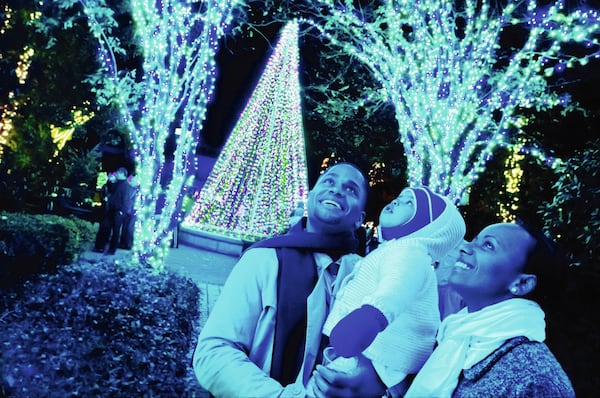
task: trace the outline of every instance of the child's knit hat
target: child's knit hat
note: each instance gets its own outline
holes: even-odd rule
[[[435,260],[439,260],[463,240],[466,230],[464,219],[456,207],[450,200],[443,196],[435,193],[425,186],[405,188],[412,191],[416,200],[416,209],[414,217],[405,224],[392,227],[380,227],[380,237],[384,240],[403,238],[426,238],[430,256]]]

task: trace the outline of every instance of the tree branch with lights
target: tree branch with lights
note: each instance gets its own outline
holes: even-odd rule
[[[394,104],[401,139],[408,158],[409,180],[411,184],[423,183],[460,201],[491,155],[495,147],[509,145],[511,136],[522,122],[520,113],[524,108],[542,110],[565,105],[564,98],[550,91],[547,78],[565,68],[587,63],[591,57],[598,57],[598,41],[591,37],[598,34],[600,18],[597,11],[580,9],[568,13],[560,1],[546,8],[529,1],[526,7],[519,2],[511,1],[503,9],[494,9],[486,2],[465,1],[460,8],[450,1],[383,1],[360,7],[351,2],[320,1],[328,7],[328,17],[315,20],[314,24],[325,36],[368,66],[383,88],[382,94]],[[578,43],[589,51],[582,55],[568,54],[564,44]],[[513,34],[522,41],[509,46],[502,43]]]
[[[396,0],[392,1],[338,1],[322,0],[299,7],[282,7],[285,12],[297,12],[305,16],[304,21],[317,28],[328,46],[337,47],[366,65],[382,88],[379,92],[383,100],[393,104],[401,140],[408,159],[409,184],[425,183],[460,202],[497,147],[509,147],[526,122],[525,112],[532,109],[539,111],[568,106],[568,97],[552,92],[550,80],[553,74],[562,73],[565,69],[582,65],[599,56],[598,38],[600,17],[597,10],[571,9],[562,1],[542,5],[535,2],[508,1],[495,7],[488,2],[465,1],[461,2],[425,0],[421,1]]]

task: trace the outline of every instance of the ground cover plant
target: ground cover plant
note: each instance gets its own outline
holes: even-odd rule
[[[199,288],[189,279],[168,271],[157,273],[144,266],[131,264],[126,259],[96,262],[81,260],[69,265],[59,266],[56,271],[2,290],[0,302],[0,396],[17,397],[165,397],[194,397],[203,395],[190,367],[194,339],[198,332]]]

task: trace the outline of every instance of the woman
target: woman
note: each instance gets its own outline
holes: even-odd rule
[[[554,282],[560,281],[560,268],[551,244],[543,235],[535,232],[525,224],[501,223],[487,226],[472,241],[462,245],[458,259],[447,281],[462,297],[466,305],[462,310],[444,319],[438,332],[437,338],[438,346],[416,376],[405,397],[467,397],[526,397],[575,397],[571,383],[561,366],[545,344],[545,313],[537,303],[561,295],[560,290],[552,290]]]

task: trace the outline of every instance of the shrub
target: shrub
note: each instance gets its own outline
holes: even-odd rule
[[[559,178],[553,187],[555,194],[553,200],[541,205],[538,212],[544,218],[546,231],[558,241],[571,264],[567,274],[568,290],[554,292],[565,299],[564,307],[553,325],[548,326],[549,332],[557,334],[551,347],[572,379],[575,389],[579,396],[594,396],[600,387],[600,380],[590,368],[588,364],[597,360],[597,354],[600,350],[600,336],[597,331],[600,314],[594,310],[589,310],[600,306],[600,301],[597,292],[600,281],[600,265],[598,261],[600,254],[600,211],[598,205],[600,198],[600,139],[589,143],[588,147],[568,159],[557,168]]]
[[[121,264],[117,261],[92,263],[81,261],[72,265],[58,267],[56,274],[43,274],[38,280],[25,282],[21,289],[8,292],[0,303],[0,337],[2,349],[0,354],[1,392],[8,396],[25,397],[59,396],[174,397],[198,396],[201,390],[190,369],[192,341],[197,331],[199,289],[191,280],[166,271],[157,274],[142,266]]]
[[[559,166],[557,170],[560,176],[554,186],[555,194],[553,201],[540,206],[539,212],[546,222],[546,228],[551,235],[555,236],[568,253],[571,261],[575,265],[580,265],[590,267],[598,267],[598,258],[600,254],[600,210],[598,206],[600,199],[600,139],[589,143],[588,147],[575,155]],[[600,275],[600,269],[595,269],[596,275]]]
[[[52,272],[58,264],[67,264],[75,260],[79,254],[92,240],[95,233],[92,223],[74,218],[68,218],[55,215],[47,215],[0,212],[0,285],[9,286],[19,279],[28,279],[33,275],[43,272]]]

